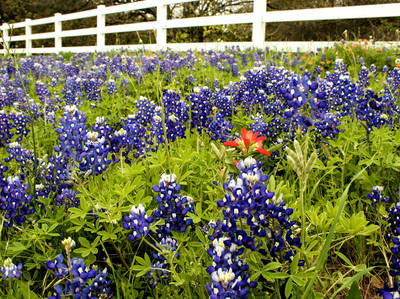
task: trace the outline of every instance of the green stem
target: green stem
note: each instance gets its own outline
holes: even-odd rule
[[[160,252],[160,249],[155,246],[149,242],[146,238],[143,238],[144,242],[158,252]]]
[[[103,242],[100,239],[100,243],[107,257],[107,264],[111,267],[112,271],[112,275],[113,275],[114,282],[115,282],[119,281],[117,280],[115,274],[115,270],[112,264],[111,260],[107,251],[105,247]],[[121,298],[120,295],[120,286],[119,288],[117,284],[116,291],[117,289],[117,298]]]
[[[111,243],[116,251],[118,255],[124,266],[125,267],[128,269],[129,269],[129,267],[122,254],[118,247],[117,247],[113,241],[111,241]]]
[[[300,190],[301,190],[300,195],[300,200],[301,218],[301,242],[303,246],[305,245],[306,233],[306,222],[305,211],[304,196],[306,184],[308,182],[304,181],[301,183]],[[299,181],[300,183],[300,180]]]
[[[130,283],[132,275],[132,271],[131,270],[135,262],[137,254],[143,242],[144,238],[143,237],[140,241],[140,242],[137,248],[134,256],[131,263],[131,267],[129,269],[129,278],[128,280]]]

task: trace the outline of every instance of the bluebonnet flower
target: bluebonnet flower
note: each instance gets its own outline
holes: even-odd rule
[[[0,110],[0,147],[3,147],[8,144],[11,139],[13,136],[12,130],[14,126],[10,120],[10,119],[5,110]]]
[[[29,117],[25,115],[21,112],[15,112],[9,115],[9,119],[13,121],[14,123],[13,128],[15,128],[15,132],[14,134],[18,136],[17,141],[21,141],[24,136],[27,136],[30,131],[28,127],[28,123],[31,121]]]
[[[105,120],[105,118],[103,117],[96,117],[96,121],[95,125],[92,126],[93,131],[97,132],[99,134],[98,137],[100,138],[104,137],[105,139],[109,141],[111,137],[111,135],[113,131],[113,127],[110,127]]]
[[[95,132],[87,132],[84,146],[83,150],[78,157],[77,160],[79,163],[79,169],[83,172],[90,174],[94,174],[98,175],[105,171],[111,162],[108,158],[109,148],[106,142],[105,137],[99,137],[99,133]]]
[[[211,99],[212,95],[212,91],[205,87],[201,88],[198,87],[194,88],[194,92],[187,97],[187,101],[191,104],[191,129],[197,129],[201,133],[203,129],[208,127],[209,119],[210,113],[211,115],[213,105]]]
[[[170,234],[171,230],[175,230],[184,232],[187,228],[192,226],[193,220],[189,217],[188,213],[194,213],[194,200],[188,196],[183,196],[177,192],[179,192],[181,188],[181,184],[177,184],[177,178],[175,174],[169,175],[163,173],[158,185],[153,186],[154,191],[161,195],[155,197],[156,201],[159,205],[154,214],[155,219],[165,219],[165,224],[161,226],[160,225],[158,230],[161,236],[166,234]]]
[[[225,142],[230,136],[231,130],[233,129],[233,125],[227,120],[224,117],[222,113],[218,111],[215,115],[216,116],[212,118],[208,127],[208,133],[212,140],[220,140],[221,142]]]
[[[95,267],[90,268],[85,265],[83,259],[73,258],[71,260],[71,271],[72,277],[68,277],[69,273],[68,268],[64,268],[65,264],[62,264],[62,254],[57,257],[61,260],[57,262],[62,265],[59,267],[50,263],[46,262],[46,266],[50,269],[55,269],[57,278],[65,278],[65,286],[58,284],[55,287],[54,295],[49,297],[49,299],[55,299],[62,298],[62,296],[73,296],[76,298],[110,298],[110,287],[111,281],[107,279],[108,277],[108,273],[106,268],[102,271],[97,270]]]
[[[210,294],[210,299],[229,298],[247,298],[248,289],[249,283],[246,279],[248,275],[243,278],[237,271],[234,272],[231,267],[227,268],[220,268],[210,273],[211,274],[212,286],[208,285],[206,286],[208,291]],[[254,282],[251,287],[255,287]]]
[[[323,137],[327,137],[331,139],[332,139],[341,132],[344,130],[338,130],[338,126],[340,126],[340,122],[337,116],[331,113],[326,113],[322,115],[322,119],[314,122],[314,127],[316,128],[316,132],[317,132]]]
[[[237,64],[235,63],[233,63],[232,65],[231,63],[231,67],[232,75],[235,77],[239,76],[239,69]]]
[[[43,106],[47,109],[55,109],[54,105],[53,100],[51,97],[51,92],[49,91],[44,83],[40,81],[37,81],[36,84],[36,92],[40,99]]]
[[[16,278],[20,278],[21,276],[21,271],[23,267],[24,266],[20,263],[17,265],[13,264],[11,259],[9,258],[8,258],[4,260],[3,267],[0,268],[0,273],[2,273],[2,278],[3,280]]]
[[[233,298],[247,298],[248,288],[257,286],[257,282],[251,282],[247,273],[249,267],[244,260],[240,258],[244,251],[244,247],[240,248],[231,237],[223,237],[219,229],[222,223],[218,221],[214,227],[214,233],[208,237],[213,241],[207,251],[213,260],[213,266],[210,266],[206,269],[211,276],[212,285],[207,285],[206,287],[210,295],[210,298],[226,298],[226,296],[230,296]]]
[[[68,266],[63,263],[64,258],[62,254],[59,254],[54,262],[50,260],[46,261],[46,267],[51,270],[54,270],[56,276],[60,281],[54,286],[54,295],[49,297],[49,299],[58,299],[63,297],[72,296],[75,298],[110,298],[111,285],[111,281],[107,279],[108,275],[107,268],[100,272],[95,266],[90,267],[86,266],[83,260],[79,258],[74,258],[70,259],[71,248],[74,247],[75,243],[70,237],[62,242],[67,252],[67,262]],[[64,286],[58,283],[65,281],[65,285]]]
[[[13,142],[9,143],[7,148],[6,151],[7,151],[9,155],[5,160],[5,162],[9,162],[13,160],[14,160],[19,163],[20,163],[20,167],[24,170],[28,166],[32,165],[34,161],[34,156],[32,151],[25,149],[21,147],[20,143],[16,142]]]
[[[394,286],[392,287],[389,286],[387,282],[384,283],[384,287],[383,289],[379,289],[379,293],[381,294],[383,299],[400,299],[400,294],[399,283],[396,281],[394,281]]]
[[[153,118],[156,106],[154,102],[148,100],[146,97],[140,96],[135,105],[137,109],[137,112],[133,115],[132,119],[141,125],[145,126],[152,122],[152,118]]]
[[[139,157],[144,155],[146,151],[146,128],[141,125],[135,119],[135,115],[129,115],[127,119],[124,124],[123,128],[118,135],[121,139],[121,145],[124,150],[122,154],[126,157],[125,158],[126,162],[130,163],[129,153],[132,152],[134,157]]]
[[[394,278],[392,287],[385,281],[384,288],[379,290],[379,291],[383,298],[400,298],[399,285],[397,280],[400,275],[400,207],[400,202],[396,202],[392,207],[386,209],[388,215],[383,218],[387,223],[387,227],[385,228],[386,234],[385,239],[387,239],[387,243],[391,245],[390,249],[392,254],[390,261],[389,275]],[[372,200],[374,204],[385,202],[390,202],[389,198],[385,198],[383,194],[383,186],[374,186],[371,193],[366,196]]]
[[[108,94],[112,95],[113,94],[117,93],[118,92],[117,87],[115,80],[112,79],[111,78],[107,84],[107,90]]]
[[[154,219],[159,220],[164,220],[164,225],[158,225],[156,238],[160,241],[154,245],[160,250],[152,256],[157,260],[152,265],[152,270],[149,270],[148,277],[154,287],[162,278],[168,278],[168,272],[167,270],[170,266],[166,258],[166,254],[175,252],[174,257],[179,258],[178,246],[176,240],[172,238],[171,234],[172,230],[184,232],[189,228],[193,228],[193,220],[189,217],[188,213],[194,213],[194,200],[188,196],[183,196],[177,192],[181,190],[181,185],[177,184],[177,178],[175,174],[169,175],[163,173],[158,185],[153,186],[153,190],[160,195],[155,197],[155,199],[159,206],[154,213]]]
[[[72,189],[68,188],[60,188],[59,192],[56,196],[56,198],[55,202],[57,206],[64,206],[66,211],[67,210],[71,207],[79,207],[80,205],[80,200],[76,198],[77,193]]]
[[[101,100],[101,92],[100,88],[103,84],[103,82],[101,79],[97,79],[97,78],[92,77],[87,79],[83,82],[83,84],[86,96],[86,98],[90,101],[95,101],[100,102]]]
[[[81,104],[81,100],[82,100],[84,95],[81,78],[75,75],[73,76],[68,76],[61,92],[64,97],[66,105],[77,105]]]
[[[123,227],[128,230],[132,230],[132,232],[129,236],[129,241],[134,241],[135,239],[139,239],[148,235],[150,231],[150,224],[153,220],[152,216],[148,217],[142,204],[137,207],[133,205],[129,216],[124,216],[124,220]]]
[[[296,222],[289,219],[294,210],[287,208],[281,197],[277,198],[274,193],[267,190],[265,183],[269,176],[263,175],[259,162],[249,157],[238,162],[237,167],[241,172],[236,180],[231,176],[228,182],[224,183],[224,188],[227,192],[222,200],[217,201],[218,206],[224,208],[222,221],[218,220],[213,226],[214,232],[208,237],[212,242],[208,251],[213,260],[213,265],[207,269],[211,276],[212,285],[206,286],[212,298],[226,298],[226,296],[241,298],[247,298],[248,287],[256,287],[256,283],[250,281],[247,271],[249,267],[241,257],[245,250],[258,251],[266,257],[262,261],[265,265],[273,261],[291,262],[296,252],[296,248],[301,247],[300,238],[295,236]],[[303,266],[304,261],[298,263]],[[247,226],[243,227],[244,220]]]
[[[68,268],[63,262],[64,257],[62,254],[58,254],[54,262],[50,260],[46,261],[46,267],[51,270],[55,270],[55,274],[57,278],[57,279],[61,279],[68,275]]]
[[[55,152],[62,152],[64,157],[67,159],[71,158],[77,160],[80,153],[83,152],[83,140],[85,140],[87,132],[86,125],[86,118],[84,114],[80,111],[79,111],[75,105],[67,105],[64,109],[64,118],[61,118],[60,121],[61,127],[56,129],[56,131],[60,136],[59,138],[60,142],[60,146],[55,148]]]
[[[152,264],[152,269],[149,271],[147,276],[152,286],[155,287],[158,282],[162,279],[169,279],[168,269],[170,265],[169,264],[166,258],[166,255],[176,252],[178,247],[176,240],[169,236],[161,239],[160,243],[155,245],[160,251],[152,255],[155,260]],[[175,253],[175,258],[179,258],[179,252]]]
[[[382,186],[373,186],[371,192],[372,193],[367,194],[367,198],[372,200],[372,204],[374,205],[382,201],[383,202],[389,202],[390,200],[389,198],[385,198],[383,191],[384,187]]]
[[[0,206],[1,210],[5,211],[4,215],[5,219],[4,226],[7,227],[11,227],[15,224],[21,226],[26,220],[26,215],[33,214],[35,210],[33,206],[32,200],[32,196],[28,193],[29,185],[24,183],[18,176],[12,177],[8,177],[3,186],[1,192],[1,197]]]
[[[180,96],[172,90],[167,90],[169,91],[164,92],[162,100],[163,101],[165,120],[166,129],[166,133],[168,140],[172,142],[176,140],[178,137],[183,138],[185,137],[186,123],[189,119],[189,108],[187,104],[182,100],[180,100]]]

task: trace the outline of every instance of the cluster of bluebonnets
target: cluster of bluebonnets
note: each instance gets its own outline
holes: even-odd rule
[[[23,226],[31,214],[40,215],[46,199],[54,207],[67,209],[80,206],[73,180],[76,176],[84,178],[103,174],[111,165],[118,162],[131,163],[137,159],[143,159],[159,149],[192,133],[207,135],[213,140],[223,143],[236,137],[233,133],[233,118],[238,115],[251,118],[250,129],[266,138],[269,146],[289,144],[299,135],[311,132],[316,142],[328,142],[342,132],[341,121],[346,116],[360,121],[366,129],[366,134],[384,125],[397,127],[400,110],[396,103],[400,90],[400,68],[386,69],[386,80],[378,93],[369,88],[376,78],[377,67],[362,65],[356,81],[352,80],[343,60],[337,59],[333,71],[322,76],[319,68],[296,73],[264,58],[268,51],[256,51],[251,54],[236,48],[223,52],[214,51],[177,53],[169,51],[148,55],[133,56],[125,52],[109,56],[104,53],[74,55],[69,62],[60,57],[32,57],[18,59],[18,69],[12,59],[0,59],[0,148],[4,148],[6,157],[0,161],[0,177],[1,207],[4,217],[4,226],[14,233],[13,226]],[[302,245],[296,231],[296,222],[290,218],[293,210],[285,204],[281,197],[266,189],[267,176],[262,173],[262,162],[248,158],[237,163],[240,174],[223,185],[227,195],[217,202],[223,213],[222,219],[210,223],[208,232],[211,243],[208,252],[213,264],[207,268],[211,279],[207,289],[211,298],[245,298],[250,288],[258,286],[256,281],[250,281],[246,261],[242,256],[245,251],[257,251],[264,256],[263,263],[277,262],[290,263]],[[181,195],[176,176],[164,174],[153,190],[159,194],[155,198],[157,208],[151,216],[146,214],[145,206],[132,207],[130,214],[123,217],[123,227],[130,231],[129,238],[131,242],[152,236],[154,248],[159,249],[153,255],[152,269],[147,275],[154,287],[162,279],[168,279],[168,253],[179,259],[178,244],[172,236],[173,231],[184,232],[195,228],[190,215],[195,213],[195,201],[189,196]],[[187,75],[180,83],[184,93],[169,89],[161,90],[159,101],[141,96],[136,101],[133,114],[121,115],[119,120],[111,119],[96,109],[103,101],[130,94],[132,82],[140,85],[146,76],[156,74],[165,85],[177,80],[180,70],[194,71],[199,63],[208,65],[237,79],[224,87],[219,82],[206,80],[202,87],[193,75]],[[56,285],[54,299],[70,294],[110,294],[110,283],[105,272],[86,267],[82,259],[68,257],[70,265],[63,264],[63,255],[58,255],[55,261],[46,262],[48,269],[55,270],[56,277],[65,281],[65,286]],[[47,155],[40,156],[35,149],[28,149],[34,123],[39,121],[51,128],[59,138]],[[17,267],[9,261],[2,269],[3,279],[20,277],[21,263]],[[377,185],[368,196],[374,204],[387,200]],[[95,123],[90,123],[84,110],[87,105],[97,117]],[[395,260],[397,254],[398,234],[393,230],[395,244],[392,250]],[[279,159],[283,151],[277,150],[272,153],[272,159]],[[254,66],[241,74],[238,65],[244,68],[252,62]],[[151,224],[161,220],[163,224],[159,224],[151,231]],[[397,208],[387,211],[392,215],[397,215]],[[248,230],[243,229],[239,222],[247,226]],[[393,260],[394,270],[399,261]]]
[[[207,252],[212,258],[213,264],[206,269],[211,275],[212,284],[206,286],[211,298],[247,298],[248,289],[257,286],[257,282],[251,281],[247,272],[249,268],[242,256],[245,250],[258,251],[264,256],[263,263],[267,264],[273,261],[284,263],[286,261],[290,263],[296,253],[296,249],[301,247],[300,238],[295,236],[294,229],[296,222],[289,219],[294,210],[287,208],[281,196],[276,197],[274,193],[267,190],[265,182],[269,177],[262,174],[262,166],[260,162],[251,157],[238,161],[237,168],[241,171],[236,180],[231,177],[228,182],[224,183],[224,188],[227,192],[223,199],[217,202],[219,207],[223,207],[223,219],[211,224],[214,232],[208,237],[212,242]],[[298,263],[303,266],[304,261]]]
[[[367,194],[367,198],[370,199],[373,205],[384,205],[387,214],[382,218],[384,233],[384,237],[387,244],[390,244],[390,249],[392,256],[388,262],[389,270],[388,272],[391,277],[391,285],[386,281],[383,288],[379,290],[379,291],[384,299],[396,299],[400,298],[400,291],[398,278],[400,274],[400,202],[393,203],[390,198],[387,198],[384,193],[384,186],[373,186],[370,194]]]
[[[72,296],[75,298],[80,298],[87,299],[91,298],[95,299],[100,298],[110,298],[110,290],[111,280],[108,279],[107,267],[102,271],[98,271],[97,266],[87,267],[82,258],[72,258],[70,257],[72,249],[75,247],[75,241],[69,238],[63,240],[62,243],[66,251],[67,259],[66,264],[63,263],[64,257],[62,254],[58,254],[54,262],[50,260],[46,261],[46,267],[50,270],[54,270],[57,281],[54,287],[54,295],[50,296],[49,299],[59,299]]]
[[[12,260],[9,258],[8,258],[4,260],[3,267],[0,268],[0,273],[2,273],[2,279],[4,280],[8,279],[21,278],[21,271],[23,267],[24,266],[20,263],[17,265],[13,264]]]

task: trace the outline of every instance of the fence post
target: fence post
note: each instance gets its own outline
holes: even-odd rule
[[[8,26],[10,26],[6,23],[4,23],[2,27],[2,38],[1,42],[3,43],[3,54],[6,55],[9,50],[10,45],[9,40]]]
[[[62,38],[61,34],[62,32],[62,28],[61,13],[56,13],[55,16],[55,23],[54,21],[55,27],[55,50],[56,54],[59,54],[62,50]]]
[[[32,32],[31,19],[26,19],[25,22],[25,52],[27,56],[30,56],[32,53]]]
[[[105,34],[104,32],[106,23],[105,20],[105,16],[104,12],[105,8],[105,5],[98,5],[97,8],[97,51],[99,52],[103,52],[105,49]]]
[[[160,49],[165,48],[167,43],[167,30],[165,26],[167,19],[167,5],[163,5],[161,2],[161,4],[157,4],[157,27],[156,31],[157,37],[156,35],[157,48]]]
[[[266,11],[266,4],[267,0],[254,0],[253,11],[253,19],[252,38],[253,46],[260,48],[262,48],[264,44],[265,40],[265,22],[263,22],[263,16]]]

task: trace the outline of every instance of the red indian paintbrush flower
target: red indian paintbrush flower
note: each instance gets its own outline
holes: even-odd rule
[[[244,152],[250,151],[255,151],[268,156],[272,156],[271,155],[267,150],[263,149],[263,141],[267,138],[262,136],[258,137],[258,132],[253,133],[252,131],[248,131],[244,128],[242,128],[241,133],[242,131],[242,135],[241,138],[237,138],[233,141],[227,141],[223,143],[223,145],[233,147],[238,147]]]

